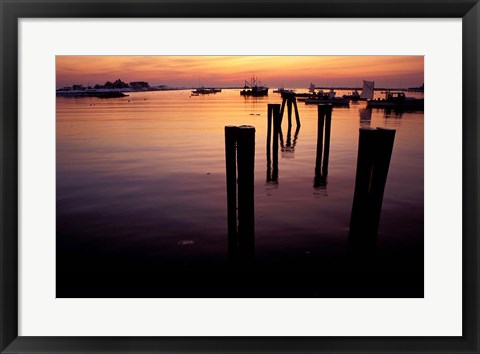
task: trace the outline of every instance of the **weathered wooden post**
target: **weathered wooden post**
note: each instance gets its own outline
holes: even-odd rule
[[[298,131],[298,127],[299,128],[301,124],[300,123],[300,118],[298,110],[296,97],[293,97],[293,104],[294,106],[296,119],[297,129]]]
[[[238,232],[239,256],[243,259],[253,259],[255,246],[254,217],[254,168],[255,146],[255,128],[251,126],[241,126],[237,128],[237,153],[238,175]]]
[[[279,142],[281,147],[283,148],[284,146],[284,140],[283,133],[281,125],[282,121],[282,117],[280,115],[279,120],[279,124],[278,128],[279,134],[278,132],[279,138]]]
[[[317,145],[315,169],[314,187],[325,186],[328,173],[328,169],[330,145],[331,128],[332,104],[319,104],[318,107],[317,136]]]
[[[287,100],[288,116],[288,127],[291,128],[292,124],[292,101],[291,97],[288,96]]]
[[[372,254],[375,249],[376,242],[385,186],[392,153],[395,134],[395,130],[376,128],[360,128],[359,135],[359,142],[354,196],[350,221],[349,244],[349,250],[358,256]]]
[[[330,145],[331,127],[332,111],[332,107],[330,104],[327,108],[326,106],[325,115],[325,137],[323,157],[322,175],[326,178],[328,175],[329,153],[330,151]]]
[[[233,126],[225,126],[225,149],[226,171],[227,206],[228,239],[228,251],[229,259],[233,259],[236,255],[238,246],[237,223],[237,211],[236,164],[236,133],[237,127]]]
[[[296,122],[297,126],[300,126],[300,118],[298,110],[297,101],[294,93],[290,93],[286,92],[288,93],[282,93],[282,103],[280,111],[281,119],[282,122],[283,118],[285,105],[287,105],[288,117],[288,126],[290,127],[292,124],[292,105],[295,111]]]
[[[272,158],[273,162],[272,177],[272,181],[278,181],[278,157],[279,143],[279,139],[281,132],[281,120],[280,109],[279,105],[273,105],[273,129]]]
[[[226,126],[225,131],[226,176],[227,182],[227,207],[229,259],[235,259],[237,255],[240,259],[245,260],[253,259],[254,255],[254,240],[255,236],[254,229],[254,167],[255,145],[255,128],[251,126],[242,126],[238,127]],[[237,171],[238,173],[238,195],[237,192]],[[237,222],[237,209],[238,211],[238,225]]]
[[[287,99],[288,98],[284,95],[286,94],[282,94],[282,102],[280,112],[281,119],[283,120],[284,110]]]
[[[315,181],[321,177],[321,168],[323,152],[323,135],[325,116],[325,105],[318,105],[318,109],[317,132],[317,148],[316,153],[315,176]]]
[[[267,139],[266,143],[267,159],[267,181],[275,181],[278,177],[278,136],[279,134],[278,127],[276,126],[280,110],[280,104],[268,104],[267,113]],[[273,172],[271,167],[271,162],[273,157]],[[273,140],[272,137],[272,123],[273,125]]]
[[[385,187],[393,149],[393,147],[396,131],[392,129],[377,128],[377,141],[378,147],[375,152],[374,170],[372,176],[370,191],[372,210],[372,233],[376,235],[378,231]]]
[[[272,127],[273,115],[274,105],[272,104],[268,104],[267,109],[267,139],[266,144],[267,166],[267,181],[271,181],[272,178],[271,173],[271,141]]]
[[[370,200],[369,196],[370,188],[370,183],[373,166],[374,156],[374,151],[376,147],[376,130],[373,128],[360,128],[359,133],[358,153],[356,174],[354,195],[350,223],[350,234],[352,243],[355,244],[357,235],[364,233],[370,223],[369,216]]]

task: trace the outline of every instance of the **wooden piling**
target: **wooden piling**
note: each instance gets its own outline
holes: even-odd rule
[[[369,193],[370,189],[370,180],[373,167],[376,135],[376,130],[372,128],[360,128],[359,133],[358,153],[354,194],[350,224],[350,234],[354,236],[362,233],[370,223],[370,216],[368,211],[370,207]]]
[[[316,180],[321,174],[321,170],[323,151],[323,135],[325,116],[325,105],[320,105],[319,103],[317,110],[318,110],[317,129],[317,148],[316,153],[315,176]]]
[[[332,106],[333,105],[329,104],[325,107],[325,137],[324,146],[323,159],[322,174],[325,179],[328,175],[328,168],[329,160],[330,144],[331,128],[332,110]]]
[[[255,145],[255,128],[251,126],[241,126],[237,128],[237,152],[238,174],[238,244],[239,256],[243,259],[253,259],[254,255],[255,242],[254,223],[254,167]]]
[[[326,186],[326,179],[327,181],[329,158],[330,144],[331,128],[332,106],[331,104],[319,104],[318,107],[317,136],[317,149],[315,167],[314,187]]]
[[[267,166],[267,181],[271,181],[272,178],[271,173],[271,146],[272,142],[271,141],[273,116],[274,104],[268,104],[267,109],[267,139],[266,144]]]
[[[287,99],[288,117],[288,127],[291,128],[292,124],[292,100],[290,97]]]
[[[281,120],[280,105],[274,105],[273,110],[273,131],[272,154],[272,160],[273,164],[272,173],[272,181],[278,181],[278,160],[279,140],[281,128]]]
[[[297,101],[295,97],[292,98],[292,99],[295,111],[295,115],[296,119],[297,129],[299,128],[301,124],[300,123],[300,118],[297,105]]]
[[[280,133],[278,133],[280,145],[283,149],[284,147],[284,140],[283,133],[281,125],[281,120],[282,122],[281,116],[279,119],[279,123],[278,132]]]
[[[237,210],[236,171],[236,135],[237,127],[233,126],[225,126],[225,149],[226,171],[227,206],[228,239],[228,252],[230,260],[236,254],[238,241],[237,234]]]
[[[287,100],[286,96],[282,95],[282,102],[280,110],[281,121],[279,122],[281,123],[283,119],[285,105]]]
[[[395,130],[386,129],[360,128],[355,188],[350,222],[349,243],[349,249],[360,255],[372,254],[375,248],[382,205],[385,186],[392,153],[395,134]]]
[[[377,128],[377,141],[378,147],[375,151],[374,169],[372,174],[372,178],[370,190],[370,194],[372,209],[372,233],[376,234],[378,233],[378,229],[385,187],[393,149],[394,140],[396,131],[392,129]]]

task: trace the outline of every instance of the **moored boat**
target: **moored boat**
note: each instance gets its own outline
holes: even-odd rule
[[[424,99],[419,99],[412,97],[407,97],[404,92],[398,91],[385,91],[385,99],[367,100],[367,107],[372,108],[386,108],[395,109],[418,110],[424,110]]]
[[[290,89],[280,88],[276,89],[278,90],[273,90],[273,93],[288,94],[295,94],[295,91]]]
[[[208,88],[201,86],[203,87],[197,88],[193,91],[192,90],[192,94],[214,94],[222,91],[220,90],[222,89],[212,88]]]
[[[313,95],[312,95],[306,99],[305,100],[305,104],[326,104],[330,103],[334,106],[349,106],[350,99],[342,97],[338,97],[334,95],[337,93],[333,90],[328,91],[330,92],[325,92],[321,89],[320,91]]]
[[[56,92],[56,96],[67,97],[86,97],[109,98],[116,98],[127,97],[123,90],[115,89],[91,89],[77,90],[73,90],[58,89]]]
[[[268,87],[261,84],[256,77],[252,77],[250,82],[249,83],[246,79],[245,82],[244,89],[240,91],[240,95],[247,96],[267,96],[268,94]]]

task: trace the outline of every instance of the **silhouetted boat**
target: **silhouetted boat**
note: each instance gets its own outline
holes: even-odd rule
[[[208,88],[201,86],[203,87],[197,88],[193,91],[192,90],[192,94],[214,94],[222,91],[220,90],[222,89],[212,88]]]
[[[121,91],[117,89],[97,89],[75,90],[66,90],[60,89],[56,91],[56,96],[69,97],[86,97],[109,98],[119,98],[128,96]]]
[[[264,96],[268,95],[268,90],[269,88],[261,84],[256,77],[252,77],[250,82],[249,83],[246,79],[244,88],[241,92],[240,90],[240,95],[249,96]]]
[[[367,100],[367,107],[372,108],[384,108],[399,109],[424,110],[424,99],[419,99],[412,97],[406,97],[404,92],[396,91],[385,91],[385,99]]]
[[[294,90],[287,89],[283,88],[278,88],[278,89],[273,91],[274,93],[287,94],[295,94]]]
[[[336,97],[335,95],[336,93],[333,89],[328,92],[323,92],[325,91],[321,90],[315,94],[305,99],[305,104],[331,104],[335,106],[348,106],[350,101],[350,99],[342,97]]]

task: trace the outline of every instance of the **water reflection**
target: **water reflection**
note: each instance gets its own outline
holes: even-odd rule
[[[247,113],[248,111],[250,115],[255,115],[259,116],[263,111],[265,107],[265,105],[268,101],[268,96],[256,96],[242,95],[239,97],[243,98],[245,110]]]
[[[290,159],[294,158],[295,147],[297,143],[301,126],[297,123],[293,139],[292,141],[292,125],[288,124],[286,141],[285,143],[282,127],[282,116],[281,109],[279,104],[268,104],[267,113],[267,141],[266,146],[267,166],[267,170],[266,174],[268,182],[278,183],[278,173],[279,169],[278,162],[278,156],[279,144],[282,159]]]
[[[293,141],[291,136],[292,126],[290,125],[288,126],[286,143],[284,145],[283,138],[282,129],[280,129],[280,136],[281,146],[282,158],[289,159],[294,158],[295,147],[297,143],[298,138],[300,129],[300,127],[298,124],[295,130]]]
[[[290,128],[292,125],[292,108],[294,108],[295,112],[296,124],[298,128],[301,124],[300,121],[300,117],[297,104],[297,100],[294,94],[292,93],[287,93],[283,92],[281,95],[282,99],[282,103],[280,111],[280,115],[282,120],[283,120],[285,105],[287,105],[287,109],[288,113],[287,112],[288,120],[288,127]]]
[[[392,118],[402,118],[404,111],[402,110],[397,110],[385,108],[384,111],[383,116],[385,119]]]
[[[360,118],[360,126],[363,127],[367,127],[371,125],[372,113],[372,109],[370,108],[362,108],[358,110]]]
[[[296,157],[282,159],[280,172],[278,156],[274,159],[272,148],[273,124],[270,128],[270,144],[266,144],[267,128],[265,113],[267,103],[281,103],[279,95],[271,95],[267,98],[241,97],[238,91],[226,90],[220,94],[193,98],[186,92],[131,93],[128,99],[101,100],[92,98],[78,99],[57,98],[57,127],[56,154],[58,283],[61,294],[69,293],[72,279],[91,296],[109,280],[114,286],[124,286],[126,273],[137,281],[139,274],[145,275],[145,286],[158,285],[158,295],[204,296],[208,288],[214,297],[225,293],[228,286],[235,287],[238,295],[242,291],[235,282],[198,280],[226,266],[228,248],[223,126],[249,124],[257,128],[255,164],[255,215],[255,242],[256,264],[271,264],[276,260],[287,268],[298,262],[305,266],[292,275],[292,286],[278,292],[285,295],[288,289],[295,289],[295,278],[307,268],[329,273],[346,255],[354,183],[360,110],[366,106],[365,101],[349,109],[335,110],[331,134],[331,158],[328,164],[328,177],[336,182],[329,183],[327,196],[326,184],[312,189],[313,166],[318,142],[317,107],[297,104],[302,120],[302,137],[292,128],[289,135],[286,125],[278,128],[277,152]],[[423,113],[402,112],[402,119],[382,119],[385,111],[373,111],[371,125],[401,124],[384,199],[379,244],[386,259],[394,249],[402,249],[402,257],[412,258],[411,247],[422,248],[423,238]],[[422,274],[422,254],[410,261],[417,266],[418,274]],[[132,285],[130,295],[138,296],[144,288]],[[257,281],[259,286],[272,277],[265,276]],[[177,293],[169,293],[168,284],[179,289]],[[278,185],[279,172],[283,177],[281,189]],[[87,274],[100,274],[93,281]],[[211,269],[202,268],[201,264],[212,264]],[[379,266],[392,272],[383,262]],[[106,295],[118,296],[113,290]]]

